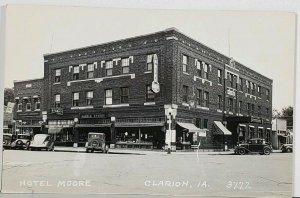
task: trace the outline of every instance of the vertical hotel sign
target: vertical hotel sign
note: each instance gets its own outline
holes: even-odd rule
[[[154,93],[158,93],[160,91],[160,87],[158,81],[158,58],[156,54],[154,54],[152,59],[153,67],[153,71],[154,77],[153,75],[153,80],[151,88]]]

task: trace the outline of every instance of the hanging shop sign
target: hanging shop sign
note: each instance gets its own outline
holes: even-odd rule
[[[160,91],[160,87],[158,81],[158,58],[156,54],[154,54],[152,59],[153,65],[153,80],[151,88],[154,93],[158,93]]]

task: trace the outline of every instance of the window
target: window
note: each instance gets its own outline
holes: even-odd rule
[[[223,100],[222,102],[222,96],[220,95],[218,95],[218,109],[222,109],[222,104]]]
[[[246,81],[247,91],[248,95],[249,94],[251,93],[251,89],[250,84],[252,84],[248,81]]]
[[[61,81],[61,69],[56,69],[55,72],[55,83],[60,83]]]
[[[105,75],[108,76],[112,76],[112,75],[113,71],[112,73],[113,67],[113,62],[111,61],[107,61],[105,67]]]
[[[35,99],[35,110],[40,110],[40,100],[39,99]]]
[[[89,79],[90,78],[94,78],[94,64],[88,64],[87,78]]]
[[[220,69],[218,69],[218,83],[221,84],[222,84],[222,70]]]
[[[112,103],[112,89],[106,89],[105,92],[105,104],[107,105],[111,105]]]
[[[73,106],[79,106],[79,92],[74,92],[73,95]]]
[[[250,114],[250,103],[247,103],[247,112],[249,116]]]
[[[198,89],[197,90],[197,105],[202,105],[202,90]]]
[[[255,108],[254,104],[251,104],[251,115],[254,115]]]
[[[187,103],[188,101],[188,86],[183,85],[183,102]]]
[[[31,104],[30,100],[27,100],[26,107],[26,111],[31,111]]]
[[[182,64],[183,72],[188,72],[188,56],[184,55],[182,57]]]
[[[208,74],[208,64],[204,63],[203,65],[204,75],[203,77],[206,79],[208,79],[209,75]]]
[[[258,106],[258,115],[260,118],[261,114],[261,106]]]
[[[22,111],[22,103],[20,103],[22,102],[18,103],[18,111]]]
[[[254,83],[252,83],[252,95],[255,95],[256,84]]]
[[[267,100],[270,100],[270,93],[269,89],[266,89],[266,94]]]
[[[234,75],[230,73],[228,73],[229,82],[229,86],[233,88]]]
[[[258,85],[257,88],[258,95],[260,98],[262,94],[261,91],[261,86]]]
[[[55,107],[60,107],[60,94],[56,94],[55,97]]]
[[[196,126],[196,127],[201,128],[202,128],[201,123],[201,118],[196,118],[196,124],[195,122]]]
[[[120,100],[121,98],[121,103],[128,103],[129,99],[128,101],[129,97],[129,88],[128,87],[124,87],[120,89],[121,93],[121,97]]]
[[[73,80],[78,80],[79,78],[79,66],[75,66],[73,69]]]
[[[239,78],[239,85],[240,91],[243,91],[243,79],[241,78]]]
[[[196,62],[197,73],[199,77],[202,77],[202,72],[201,63],[198,59]]]
[[[208,127],[208,119],[204,119],[203,126],[204,129],[207,129]]]
[[[242,101],[239,101],[238,106],[238,113],[241,113],[242,111]]]
[[[146,102],[154,102],[155,97],[155,93],[152,91],[151,86],[152,85],[146,85]]]
[[[145,66],[147,66],[146,70],[148,71],[152,71],[153,69],[153,59],[152,61],[154,54],[150,54],[148,55],[147,56],[147,65]]]
[[[269,112],[270,114],[269,109],[269,108],[266,108],[266,116],[269,117]]]
[[[122,73],[125,74],[129,73],[129,58],[126,58],[122,59]]]
[[[209,92],[205,91],[203,94],[203,97],[204,107],[209,107]]]
[[[229,98],[228,103],[229,101],[229,111],[232,112],[233,112],[233,98]]]
[[[89,105],[87,106],[92,105],[93,105],[93,91],[87,91],[86,94],[86,105]]]

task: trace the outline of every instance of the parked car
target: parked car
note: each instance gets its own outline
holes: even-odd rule
[[[293,152],[293,144],[283,144],[281,147],[282,152],[287,152],[288,153]]]
[[[10,149],[11,147],[11,143],[14,141],[15,137],[14,135],[8,133],[4,133],[3,136],[3,149]]]
[[[30,147],[29,145],[29,150],[40,150],[44,149],[48,151],[53,151],[54,149],[54,142],[51,136],[47,134],[36,134],[31,142]]]
[[[108,153],[109,147],[109,145],[106,140],[106,135],[103,133],[97,133],[92,132],[88,133],[88,142],[86,142],[85,149],[86,147],[86,152],[102,151],[104,153]]]
[[[28,134],[18,134],[17,137],[18,138],[11,143],[11,148],[14,149],[28,149],[30,144],[31,138],[32,137]]]
[[[254,139],[249,139],[246,143],[242,143],[238,144],[235,148],[235,153],[241,155],[247,154],[250,153],[258,153],[262,155],[268,155],[273,151],[272,146],[263,139],[259,138],[252,138]]]

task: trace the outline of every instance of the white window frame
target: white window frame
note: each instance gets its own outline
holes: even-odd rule
[[[72,106],[80,106],[79,105],[79,99],[80,95],[79,92],[73,92],[72,96],[73,94],[72,99]],[[75,103],[76,102],[77,102],[76,105],[74,105]]]
[[[123,75],[124,74],[129,73],[129,58],[124,58],[121,60],[122,70]]]
[[[188,70],[188,56],[183,54],[182,57],[182,68],[183,72],[186,72],[187,74]]]
[[[108,60],[105,64],[105,76],[112,76],[113,74],[113,62],[111,59],[109,62]]]
[[[93,103],[93,101],[92,101],[94,97],[93,96],[93,91],[87,91],[86,94],[86,105],[92,105]]]
[[[154,54],[148,54],[147,57],[146,71],[152,71],[153,69],[153,62],[152,61]]]
[[[113,103],[112,99],[113,97],[113,90],[111,89],[105,89],[105,105],[112,105]]]

